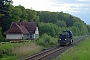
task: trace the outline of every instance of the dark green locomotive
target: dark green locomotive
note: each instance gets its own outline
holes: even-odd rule
[[[72,43],[73,43],[73,37],[72,39],[73,35],[72,32],[70,30],[66,30],[61,33],[63,34],[60,34],[59,39],[58,41],[59,45],[68,45]]]

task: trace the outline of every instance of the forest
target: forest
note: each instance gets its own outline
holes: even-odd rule
[[[58,37],[60,33],[64,30],[70,30],[72,31],[74,36],[79,36],[86,35],[90,34],[90,25],[88,25],[83,21],[79,18],[68,13],[64,13],[63,11],[59,12],[42,11],[37,11],[30,8],[31,9],[25,9],[25,7],[20,5],[19,6],[15,6],[11,5],[13,4],[13,1],[11,0],[0,0],[0,41],[6,40],[5,39],[5,32],[9,29],[12,22],[20,22],[18,21],[22,20],[26,22],[38,22],[39,26],[39,32],[41,37],[43,34],[46,34],[52,37]]]

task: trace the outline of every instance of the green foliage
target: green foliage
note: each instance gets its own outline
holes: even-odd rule
[[[0,60],[8,60],[12,58],[10,57],[14,58],[15,55],[12,53],[11,49],[17,46],[18,46],[18,44],[8,43],[10,42],[6,43],[8,42],[3,43],[5,42],[1,43],[0,44]]]
[[[3,36],[1,30],[2,32],[2,28],[0,26],[0,42],[6,41],[5,40],[5,38]]]
[[[12,0],[8,1],[10,0],[0,0],[0,26],[2,27],[2,31],[3,33],[2,32],[3,36],[5,31],[6,31],[6,29],[7,31],[10,25],[9,21],[10,17],[10,9],[9,11],[10,7],[10,3],[12,3]]]
[[[60,27],[66,27],[66,23],[63,21],[57,20],[57,22],[55,24]]]
[[[39,27],[40,33],[41,35],[45,33],[48,33],[46,34],[53,36],[51,37],[56,37],[60,34],[61,30],[58,26],[52,23],[41,23],[43,22],[39,23]]]
[[[82,24],[79,22],[75,22],[73,25],[81,29],[82,28]]]
[[[84,35],[88,34],[88,30],[85,24],[81,22],[76,22],[72,25],[74,26],[78,29],[77,32],[78,33],[80,33],[77,35]]]
[[[27,17],[27,21],[30,22],[39,22],[39,16],[37,16],[37,14],[35,10],[30,9],[26,9]]]
[[[90,25],[87,25],[87,27],[89,35],[90,35]]]
[[[43,11],[37,11],[37,15],[40,17],[40,21],[43,22],[56,23],[58,21],[56,20],[63,21],[64,21],[67,27],[72,26],[74,22],[75,19],[73,18],[76,18],[71,15],[66,13],[60,12],[55,12]]]
[[[41,45],[45,47],[49,47],[57,45],[57,38],[52,37],[46,34],[44,34],[41,36],[42,37],[37,40],[37,44]]]
[[[37,11],[37,14],[40,18],[40,22],[51,23],[55,24],[61,28],[60,31],[64,29],[72,30],[75,34],[73,35],[87,35],[88,34],[88,30],[85,23],[79,18],[71,15],[67,13],[60,12],[56,12],[44,11]],[[74,29],[75,29],[75,30],[74,31]]]
[[[0,37],[2,37],[2,32],[1,34],[2,28],[1,26],[0,29]]]
[[[3,58],[0,58],[0,60],[18,60],[15,58],[17,57],[13,55],[9,56],[5,55],[4,56]]]
[[[22,19],[20,18],[22,17],[20,17],[22,13],[21,9],[16,6],[17,7],[15,7],[11,5],[10,8],[11,6],[11,14],[10,19],[11,17],[11,22],[16,22]]]
[[[70,29],[73,33],[74,36],[78,36],[81,35],[80,32],[79,28],[75,26],[71,26],[73,27],[70,27]]]

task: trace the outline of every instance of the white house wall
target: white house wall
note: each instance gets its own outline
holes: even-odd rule
[[[30,35],[25,34],[27,35],[21,34],[6,34],[6,39],[26,39],[30,38]],[[38,27],[36,27],[35,34],[31,34],[31,39],[35,39],[39,38],[39,32]]]
[[[6,37],[6,39],[22,39],[23,34],[7,34]]]
[[[35,34],[39,34],[38,26],[37,28],[36,26]]]
[[[35,39],[39,38],[39,34],[35,34]]]
[[[23,39],[29,39],[29,35],[25,34],[24,36],[23,34]]]
[[[30,39],[35,39],[35,34],[32,34],[32,38]]]
[[[39,38],[39,31],[37,26],[36,28],[34,36],[34,40],[35,39]]]
[[[35,39],[39,38],[39,34],[32,34],[32,38],[30,39]]]

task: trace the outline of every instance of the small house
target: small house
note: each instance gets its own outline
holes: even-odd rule
[[[17,40],[15,39],[19,40],[17,39],[21,40],[25,39],[23,40],[28,39],[26,40],[31,39],[35,39],[39,38],[39,36],[38,23],[36,22],[25,22],[21,21],[23,22],[12,22],[12,23],[9,30],[7,31],[6,32],[6,39],[9,40]]]

